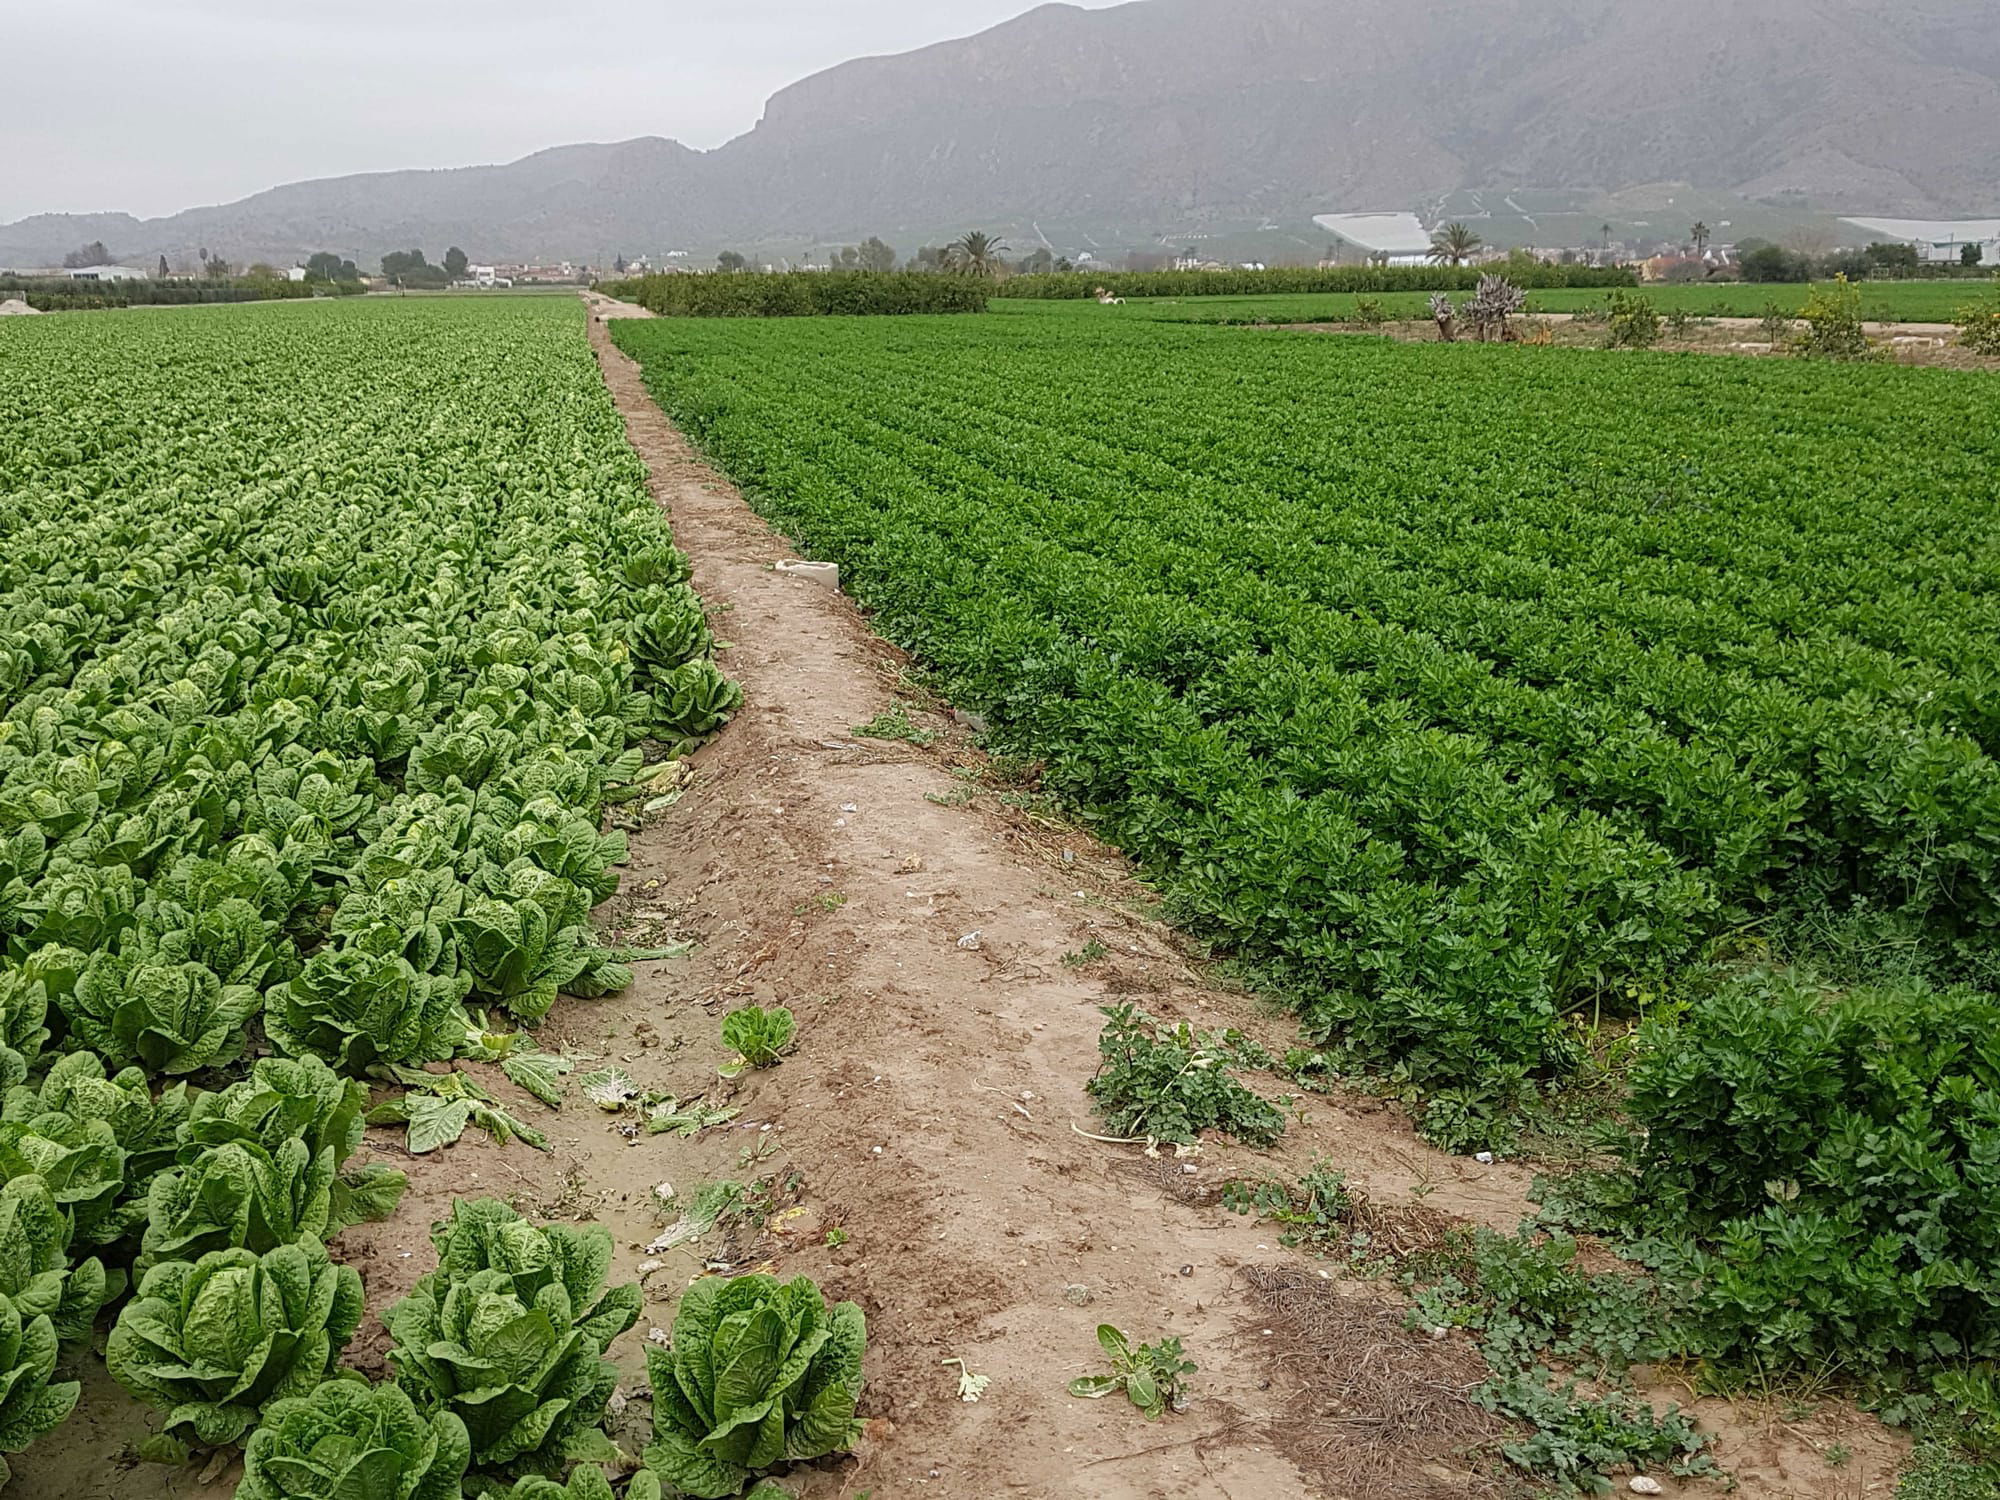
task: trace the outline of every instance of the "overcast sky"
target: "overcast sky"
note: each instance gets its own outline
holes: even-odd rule
[[[360,171],[502,162],[551,145],[661,135],[710,148],[753,126],[769,94],[804,75],[855,56],[899,51],[979,30],[1032,8],[1032,0],[652,0],[580,5],[573,0],[474,0],[460,4],[274,0],[0,0],[0,223],[43,211],[126,211],[147,217],[234,199],[283,182]]]

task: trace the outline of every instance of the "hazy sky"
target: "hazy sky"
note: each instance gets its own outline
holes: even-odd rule
[[[43,211],[127,211],[146,217],[229,200],[291,180],[358,171],[505,162],[546,146],[656,134],[709,148],[753,126],[768,95],[804,75],[854,56],[897,51],[973,32],[1032,8],[1032,0],[646,0],[581,5],[569,0],[475,0],[384,5],[372,0],[90,0],[90,4],[0,0],[0,223]]]

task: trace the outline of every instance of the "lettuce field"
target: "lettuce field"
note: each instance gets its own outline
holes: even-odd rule
[[[0,1451],[18,1451],[68,1413],[78,1387],[51,1379],[60,1343],[79,1343],[129,1281],[139,1288],[110,1337],[113,1375],[168,1416],[167,1442],[199,1450],[239,1439],[273,1400],[313,1393],[360,1316],[359,1284],[320,1247],[344,1223],[390,1211],[403,1174],[351,1166],[370,1080],[436,1081],[415,1069],[510,1047],[506,1033],[543,1015],[559,990],[588,997],[631,983],[626,957],[598,946],[587,913],[616,886],[624,835],[600,833],[600,814],[655,748],[710,732],[738,697],[712,664],[703,610],[594,364],[578,305],[568,302],[334,304],[12,320],[0,336],[0,942],[0,1167]],[[484,1095],[434,1091],[403,1111],[415,1146],[440,1115],[481,1117]]]
[[[919,653],[954,700],[988,715],[997,745],[1043,763],[1045,782],[1141,862],[1182,921],[1295,999],[1313,1036],[1392,1069],[1436,1105],[1475,1110],[1562,1071],[1574,1055],[1574,1018],[1626,1014],[1720,940],[1863,917],[1947,976],[1989,977],[2000,912],[2000,477],[1995,388],[1979,375],[1304,339],[1086,316],[1067,310],[894,326],[625,323],[616,332],[666,409],[808,554],[836,560],[885,633]]]

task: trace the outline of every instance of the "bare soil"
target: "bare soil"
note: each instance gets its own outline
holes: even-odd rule
[[[1510,1230],[1528,1208],[1529,1168],[1448,1158],[1420,1142],[1401,1110],[1366,1096],[1308,1097],[1272,1153],[1211,1141],[1186,1161],[1102,1141],[1083,1088],[1095,1065],[1102,1005],[1131,999],[1157,1015],[1241,1028],[1280,1050],[1296,1035],[1288,1021],[1222,981],[1152,911],[1151,895],[1122,860],[997,774],[949,710],[912,687],[906,661],[843,595],[775,570],[792,552],[662,416],[601,320],[635,311],[594,299],[591,336],[612,389],[747,697],[737,720],[692,758],[693,782],[681,801],[636,835],[624,888],[598,915],[608,930],[694,943],[686,957],[646,965],[626,994],[557,1007],[543,1045],[625,1068],[638,1083],[741,1108],[738,1119],[689,1139],[641,1134],[575,1096],[554,1115],[495,1077],[492,1088],[551,1135],[550,1151],[495,1147],[474,1132],[452,1150],[403,1162],[413,1187],[393,1222],[348,1231],[334,1251],[363,1270],[370,1311],[348,1361],[379,1374],[385,1341],[376,1314],[435,1263],[425,1231],[456,1197],[499,1194],[538,1216],[605,1223],[617,1239],[617,1278],[643,1275],[648,1311],[613,1352],[626,1376],[612,1433],[636,1454],[649,1427],[642,1352],[693,1276],[755,1268],[809,1274],[868,1312],[867,1437],[856,1455],[791,1476],[808,1500],[1086,1496],[1096,1500],[1271,1500],[1520,1494],[1475,1447],[1498,1433],[1463,1397],[1484,1373],[1468,1345],[1402,1330],[1399,1297],[1386,1282],[1341,1281],[1218,1202],[1231,1177],[1298,1174],[1324,1156],[1366,1194],[1382,1242],[1412,1247],[1459,1223]],[[1889,1496],[1903,1441],[1838,1403],[1698,1405],[1742,1497]],[[234,1478],[131,1466],[146,1421],[86,1355],[87,1404],[59,1435],[14,1460],[21,1493],[126,1500],[224,1496]],[[1092,1403],[1067,1397],[1067,1381],[1100,1368],[1094,1328],[1103,1321],[1145,1340],[1178,1335],[1198,1365],[1189,1411],[1149,1426],[1121,1397]],[[721,1014],[744,1002],[791,1005],[801,1021],[797,1053],[724,1095],[716,1080]],[[645,1249],[701,1184],[722,1178],[769,1183],[768,1211],[755,1222],[664,1254]],[[900,701],[930,745],[856,737],[855,728]],[[957,1359],[991,1382],[976,1404],[959,1400]],[[375,1131],[371,1149],[400,1159],[398,1137]],[[1836,1442],[1853,1455],[1836,1469],[1823,1456]],[[1648,1395],[1686,1400],[1664,1379]]]
[[[2000,358],[1975,354],[1956,343],[1958,329],[1950,323],[1866,323],[1862,326],[1881,357],[1903,365],[2000,372]],[[1682,333],[1664,333],[1655,351],[1784,358],[1786,351],[1771,344],[1759,319],[1718,317],[1694,319]],[[1522,344],[1603,349],[1605,334],[1601,321],[1580,321],[1571,313],[1551,313],[1522,317],[1513,324]],[[1410,342],[1437,342],[1437,326],[1428,319],[1369,324],[1335,322],[1251,325],[1265,332],[1363,334]]]

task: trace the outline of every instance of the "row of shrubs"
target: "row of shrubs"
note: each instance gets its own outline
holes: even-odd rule
[[[0,278],[0,299],[19,298],[37,310],[47,312],[112,309],[139,306],[172,306],[300,299],[328,295],[357,295],[365,289],[360,282],[310,283],[261,277],[181,279],[161,281],[137,278],[113,282],[81,282],[66,278]]]
[[[1483,272],[1478,267],[1424,266],[1398,267],[1279,268],[1256,271],[1075,272],[1017,276],[994,286],[993,296],[1042,300],[1081,300],[1103,290],[1123,297],[1222,296],[1322,293],[1443,292],[1476,290]],[[1507,280],[1527,289],[1636,287],[1638,278],[1630,269],[1556,265],[1530,261],[1506,266]]]
[[[831,272],[793,272],[768,274],[653,275],[604,285],[601,289],[607,295],[643,306],[658,315],[704,317],[849,316],[976,313],[985,311],[991,284],[973,277],[931,273]]]

